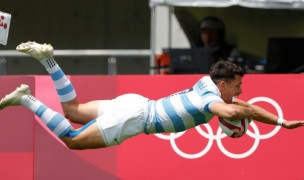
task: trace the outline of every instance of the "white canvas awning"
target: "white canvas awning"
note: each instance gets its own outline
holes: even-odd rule
[[[181,6],[196,7],[220,7],[239,6],[254,8],[285,9],[303,9],[304,7],[304,0],[150,0],[150,6],[163,5]]]

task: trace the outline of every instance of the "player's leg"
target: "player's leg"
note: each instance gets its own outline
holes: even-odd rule
[[[72,83],[66,76],[53,57],[53,47],[48,44],[39,44],[35,42],[28,42],[19,44],[16,49],[21,52],[28,54],[39,61],[46,69],[49,74],[54,82],[57,92],[61,102],[62,107],[66,117],[73,122],[77,123],[84,124],[97,117],[98,109],[98,101],[95,101],[83,104],[79,104],[77,97],[76,92]]]
[[[93,120],[88,123],[79,129],[75,130],[70,130],[65,136],[61,138],[64,143],[71,149],[76,149],[80,150],[85,149],[93,149],[107,147],[102,136],[98,125],[96,121],[97,120]]]
[[[49,108],[37,99],[30,94],[29,86],[25,85],[21,85],[21,86],[11,93],[5,96],[0,102],[0,109],[3,109],[9,106],[16,106],[21,105],[28,108],[30,111],[34,112],[51,131],[57,136],[63,140],[69,148],[78,149],[88,149],[105,147],[105,144],[100,132],[98,125],[94,119],[79,129],[74,130],[72,126],[69,122],[65,117]]]

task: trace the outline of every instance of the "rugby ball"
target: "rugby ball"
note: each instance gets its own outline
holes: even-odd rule
[[[243,136],[246,132],[251,121],[251,119],[245,118],[246,119],[236,120],[230,120],[222,118],[219,117],[218,120],[219,120],[219,124],[223,132],[228,136],[234,138],[238,138]]]

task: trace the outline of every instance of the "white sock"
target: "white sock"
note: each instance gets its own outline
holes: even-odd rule
[[[48,58],[40,61],[43,66],[45,67],[54,82],[57,92],[61,102],[67,102],[72,100],[76,98],[77,96],[74,88],[71,82],[66,76],[62,70],[53,58]]]
[[[49,108],[46,106],[41,102],[34,97],[30,95],[25,95],[21,97],[21,105],[25,106],[26,107],[37,115],[50,130],[60,138],[62,137],[69,132],[72,127],[70,123],[65,117]]]

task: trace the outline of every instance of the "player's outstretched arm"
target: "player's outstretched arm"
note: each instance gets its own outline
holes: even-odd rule
[[[286,120],[281,117],[280,118],[276,115],[258,106],[250,104],[246,102],[236,98],[234,100],[234,104],[243,106],[247,106],[251,108],[253,110],[253,114],[252,119],[263,123],[276,125],[280,125],[288,129],[293,129],[299,127],[304,126],[304,120]]]
[[[213,103],[210,107],[210,111],[215,115],[222,118],[233,120],[238,120],[250,117],[252,116],[252,110],[250,106],[243,106],[235,104],[229,104],[222,102],[215,102],[217,103]]]

